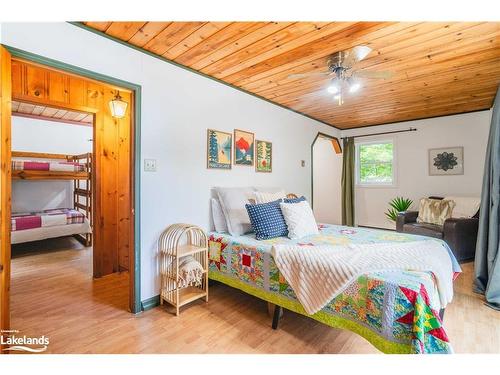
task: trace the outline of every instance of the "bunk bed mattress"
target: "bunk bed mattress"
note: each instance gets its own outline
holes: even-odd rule
[[[85,165],[80,163],[72,162],[51,161],[49,162],[42,161],[20,160],[12,160],[12,170],[23,170],[46,171],[71,172],[81,172],[85,171]]]
[[[283,237],[258,242],[253,234],[235,237],[225,233],[211,232],[209,236],[209,278],[239,289],[247,293],[301,314],[308,316],[332,327],[347,329],[362,336],[384,353],[451,353],[452,349],[439,316],[439,297],[433,276],[430,272],[402,271],[383,271],[366,274],[353,281],[346,290],[332,300],[320,311],[313,315],[308,315],[296,297],[292,289],[279,271],[271,255],[271,249],[274,244],[295,244],[303,247],[331,244],[406,242],[430,239],[425,237],[388,231],[319,224],[319,235],[309,236],[296,241]],[[460,272],[460,267],[451,254],[455,272]],[[450,253],[448,246],[441,241]]]
[[[64,208],[58,209],[51,209],[38,212],[22,213],[13,213],[11,219],[11,231],[13,232],[38,228],[74,224],[79,224],[84,223],[85,218],[84,214],[74,209]]]
[[[92,233],[89,221],[85,218],[83,223],[63,225],[44,227],[11,232],[11,243],[14,244],[22,243],[60,237],[70,236],[78,234]]]

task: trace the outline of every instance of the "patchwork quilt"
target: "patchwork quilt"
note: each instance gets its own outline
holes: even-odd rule
[[[74,162],[48,162],[40,161],[18,160],[12,160],[12,170],[31,170],[48,171],[71,172],[81,172],[85,171],[85,165]]]
[[[21,213],[13,213],[11,219],[11,231],[18,231],[22,230],[61,225],[84,223],[85,218],[84,214],[76,210],[67,208],[62,208],[60,209],[50,209],[39,212]]]
[[[209,237],[209,277],[262,299],[279,305],[287,309],[310,317],[332,327],[347,329],[362,336],[384,353],[452,353],[453,351],[439,315],[439,297],[433,275],[429,272],[407,271],[385,271],[373,272],[360,276],[321,310],[313,315],[308,315],[295,296],[294,292],[278,269],[271,254],[273,244],[293,244],[304,247],[305,252],[309,246],[422,241],[430,239],[426,237],[388,231],[319,224],[319,234],[295,240],[282,237],[261,241],[256,240],[253,234],[236,237],[224,233],[210,232]],[[461,270],[457,261],[444,241],[438,240],[449,252],[457,276]]]

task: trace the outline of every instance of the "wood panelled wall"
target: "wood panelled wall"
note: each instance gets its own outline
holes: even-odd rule
[[[99,277],[118,271],[133,269],[130,265],[129,252],[133,242],[133,219],[131,215],[131,203],[133,196],[131,181],[132,166],[131,161],[131,134],[132,130],[131,115],[133,94],[128,90],[54,70],[24,61],[12,60],[12,96],[15,100],[94,113],[94,164],[93,168],[94,200],[94,242],[93,246],[94,276]],[[118,89],[124,101],[129,103],[125,117],[121,119],[113,118],[110,112],[109,104]]]

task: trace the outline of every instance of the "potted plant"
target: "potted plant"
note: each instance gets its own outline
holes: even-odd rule
[[[396,222],[397,217],[400,212],[404,212],[405,211],[410,207],[413,202],[411,199],[401,197],[397,197],[395,198],[389,202],[389,206],[388,210],[385,214],[387,218],[391,221]]]

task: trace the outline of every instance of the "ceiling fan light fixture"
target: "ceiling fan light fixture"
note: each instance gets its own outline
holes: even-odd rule
[[[331,94],[337,94],[339,91],[339,89],[337,85],[333,84],[329,86],[328,85],[327,91]]]
[[[328,86],[327,91],[331,94],[336,94],[340,92],[342,83],[338,77],[336,77],[331,80],[331,84]]]
[[[350,93],[354,93],[358,91],[359,90],[361,86],[359,82],[352,82],[349,87],[349,91]]]

